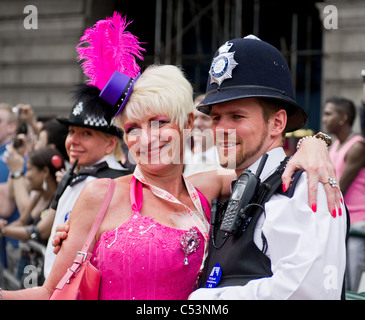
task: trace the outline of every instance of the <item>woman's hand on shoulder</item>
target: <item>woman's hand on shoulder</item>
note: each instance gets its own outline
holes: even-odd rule
[[[330,177],[334,177],[338,181],[336,177],[335,170],[331,161],[329,155],[326,145],[323,140],[313,138],[303,140],[298,151],[293,156],[287,164],[286,168],[282,177],[284,191],[289,188],[292,176],[296,170],[301,169],[306,170],[308,177],[308,203],[314,212],[316,212],[317,206],[317,199],[318,183],[320,182],[324,184],[324,188],[326,193],[329,212],[333,215],[340,206],[340,202],[342,201],[342,196],[339,187],[332,187],[328,182]]]

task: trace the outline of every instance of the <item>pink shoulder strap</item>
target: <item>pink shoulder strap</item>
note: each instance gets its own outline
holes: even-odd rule
[[[81,252],[88,252],[94,238],[104,217],[109,206],[111,200],[113,196],[115,187],[115,182],[113,179],[109,179],[109,182],[108,189],[103,202],[95,219],[85,243],[82,248]]]
[[[133,175],[130,184],[130,198],[132,209],[135,212],[140,212],[142,208],[143,202],[143,185]]]
[[[195,188],[198,193],[201,203],[203,210],[205,213],[209,221],[210,221],[211,211],[210,205],[208,201],[204,195],[196,188]]]

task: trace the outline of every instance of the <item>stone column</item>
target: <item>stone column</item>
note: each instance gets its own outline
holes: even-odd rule
[[[15,104],[19,103],[32,104],[37,116],[48,115],[64,116],[68,114],[71,107],[70,100],[70,92],[74,85],[84,81],[83,75],[76,58],[77,54],[75,48],[84,29],[88,6],[88,1],[80,0],[64,0],[60,1],[38,0],[30,1],[16,0],[0,0],[0,101]],[[32,7],[24,14],[24,8],[31,3]],[[35,20],[30,17],[37,17],[37,29],[28,28],[36,25]],[[32,11],[35,7],[37,12]]]

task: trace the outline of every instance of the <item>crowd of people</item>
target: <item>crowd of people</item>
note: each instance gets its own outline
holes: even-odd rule
[[[83,84],[75,88],[74,101],[69,117],[53,119],[39,124],[30,105],[0,105],[0,179],[0,197],[5,200],[0,212],[0,235],[3,267],[15,269],[20,280],[33,252],[25,243],[30,239],[47,246],[45,256],[39,257],[44,270],[37,288],[14,291],[0,290],[0,299],[49,299],[85,241],[106,193],[109,177],[116,182],[114,194],[92,244],[92,263],[101,273],[99,299],[326,299],[344,299],[348,228],[346,203],[351,187],[333,165],[327,150],[331,143],[330,137],[322,133],[300,140],[296,154],[289,160],[282,148],[286,133],[305,126],[307,115],[295,100],[288,66],[283,56],[276,48],[256,37],[227,40],[215,54],[208,77],[207,92],[194,103],[192,87],[179,67],[168,65],[151,65],[140,74],[126,75],[116,69],[108,81]],[[119,32],[122,28],[114,28],[121,18],[115,13],[111,28],[103,26],[102,32]],[[83,44],[101,33],[97,24],[87,34]],[[351,140],[353,135],[338,137],[342,145]],[[126,148],[136,165],[131,165],[125,153]],[[352,124],[348,117],[343,117],[348,129]],[[11,266],[8,256],[14,256],[16,263]],[[340,149],[336,143],[331,150]],[[186,131],[191,133],[187,140]]]

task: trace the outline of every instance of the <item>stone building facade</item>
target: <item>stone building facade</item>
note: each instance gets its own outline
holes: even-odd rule
[[[327,28],[323,27],[322,82],[321,91],[322,103],[330,96],[344,96],[353,100],[356,105],[360,108],[362,95],[362,89],[361,70],[365,68],[365,1],[361,0],[328,0],[317,4],[323,22],[330,13],[325,13],[324,8],[329,5],[336,6],[338,16],[337,29]],[[359,120],[357,117],[354,127],[355,131],[359,131]]]
[[[71,108],[70,93],[75,85],[85,81],[79,65],[75,48],[84,29],[92,25],[96,20],[112,14],[113,10],[123,8],[129,16],[139,22],[138,26],[142,29],[142,33],[155,31],[150,28],[146,29],[146,25],[157,26],[153,11],[149,13],[150,20],[131,14],[133,3],[109,0],[32,0],[32,4],[37,10],[38,24],[36,29],[27,29],[25,23],[34,23],[30,18],[31,11],[25,12],[25,8],[31,2],[23,0],[0,0],[0,101],[13,104],[22,103],[30,103],[34,108],[38,116],[66,116]],[[327,5],[335,6],[338,14],[337,29],[327,29],[323,27],[314,31],[322,33],[321,90],[320,94],[322,103],[328,97],[334,95],[343,95],[354,100],[359,107],[362,93],[361,69],[365,69],[365,0],[326,0],[316,3],[315,18],[324,21],[328,15],[324,10]],[[199,20],[205,14],[213,23],[207,28],[210,33],[218,32],[214,19],[224,12],[225,16],[230,13],[224,8],[218,10],[216,4],[224,5],[228,3],[242,9],[242,16],[233,15],[233,8],[231,18],[242,22],[242,32],[255,32],[255,28],[267,34],[272,26],[264,28],[267,21],[262,17],[260,21],[254,18],[260,16],[259,6],[270,3],[270,0],[255,0],[252,8],[247,9],[249,5],[243,0],[212,0],[210,7],[206,5],[206,13],[202,12],[193,20],[187,21],[187,26],[181,25],[183,31],[188,28],[194,30],[193,22]],[[156,59],[154,38],[150,39],[145,63],[151,63]],[[195,65],[204,61],[209,64],[212,48],[218,47],[215,43],[208,46],[208,52],[203,54],[198,52],[197,57],[202,56],[201,60],[186,65]],[[185,15],[193,2],[186,0],[174,0],[175,6],[184,3]],[[253,18],[253,29],[244,31],[246,18]],[[205,74],[199,70],[194,72],[199,81],[205,83]],[[319,101],[314,108],[318,125],[321,107]],[[156,0],[156,4],[149,3],[151,11],[159,3],[167,3]],[[163,8],[166,13],[162,20],[168,22],[168,8]],[[288,57],[292,60],[291,56],[294,51],[289,46]],[[168,52],[166,43],[162,43],[164,51]],[[354,128],[359,128],[358,119]],[[196,32],[195,38],[202,37]],[[201,30],[205,35],[208,30]],[[272,34],[278,33],[273,29]],[[178,49],[177,44],[173,50]],[[172,41],[175,35],[171,35]]]

